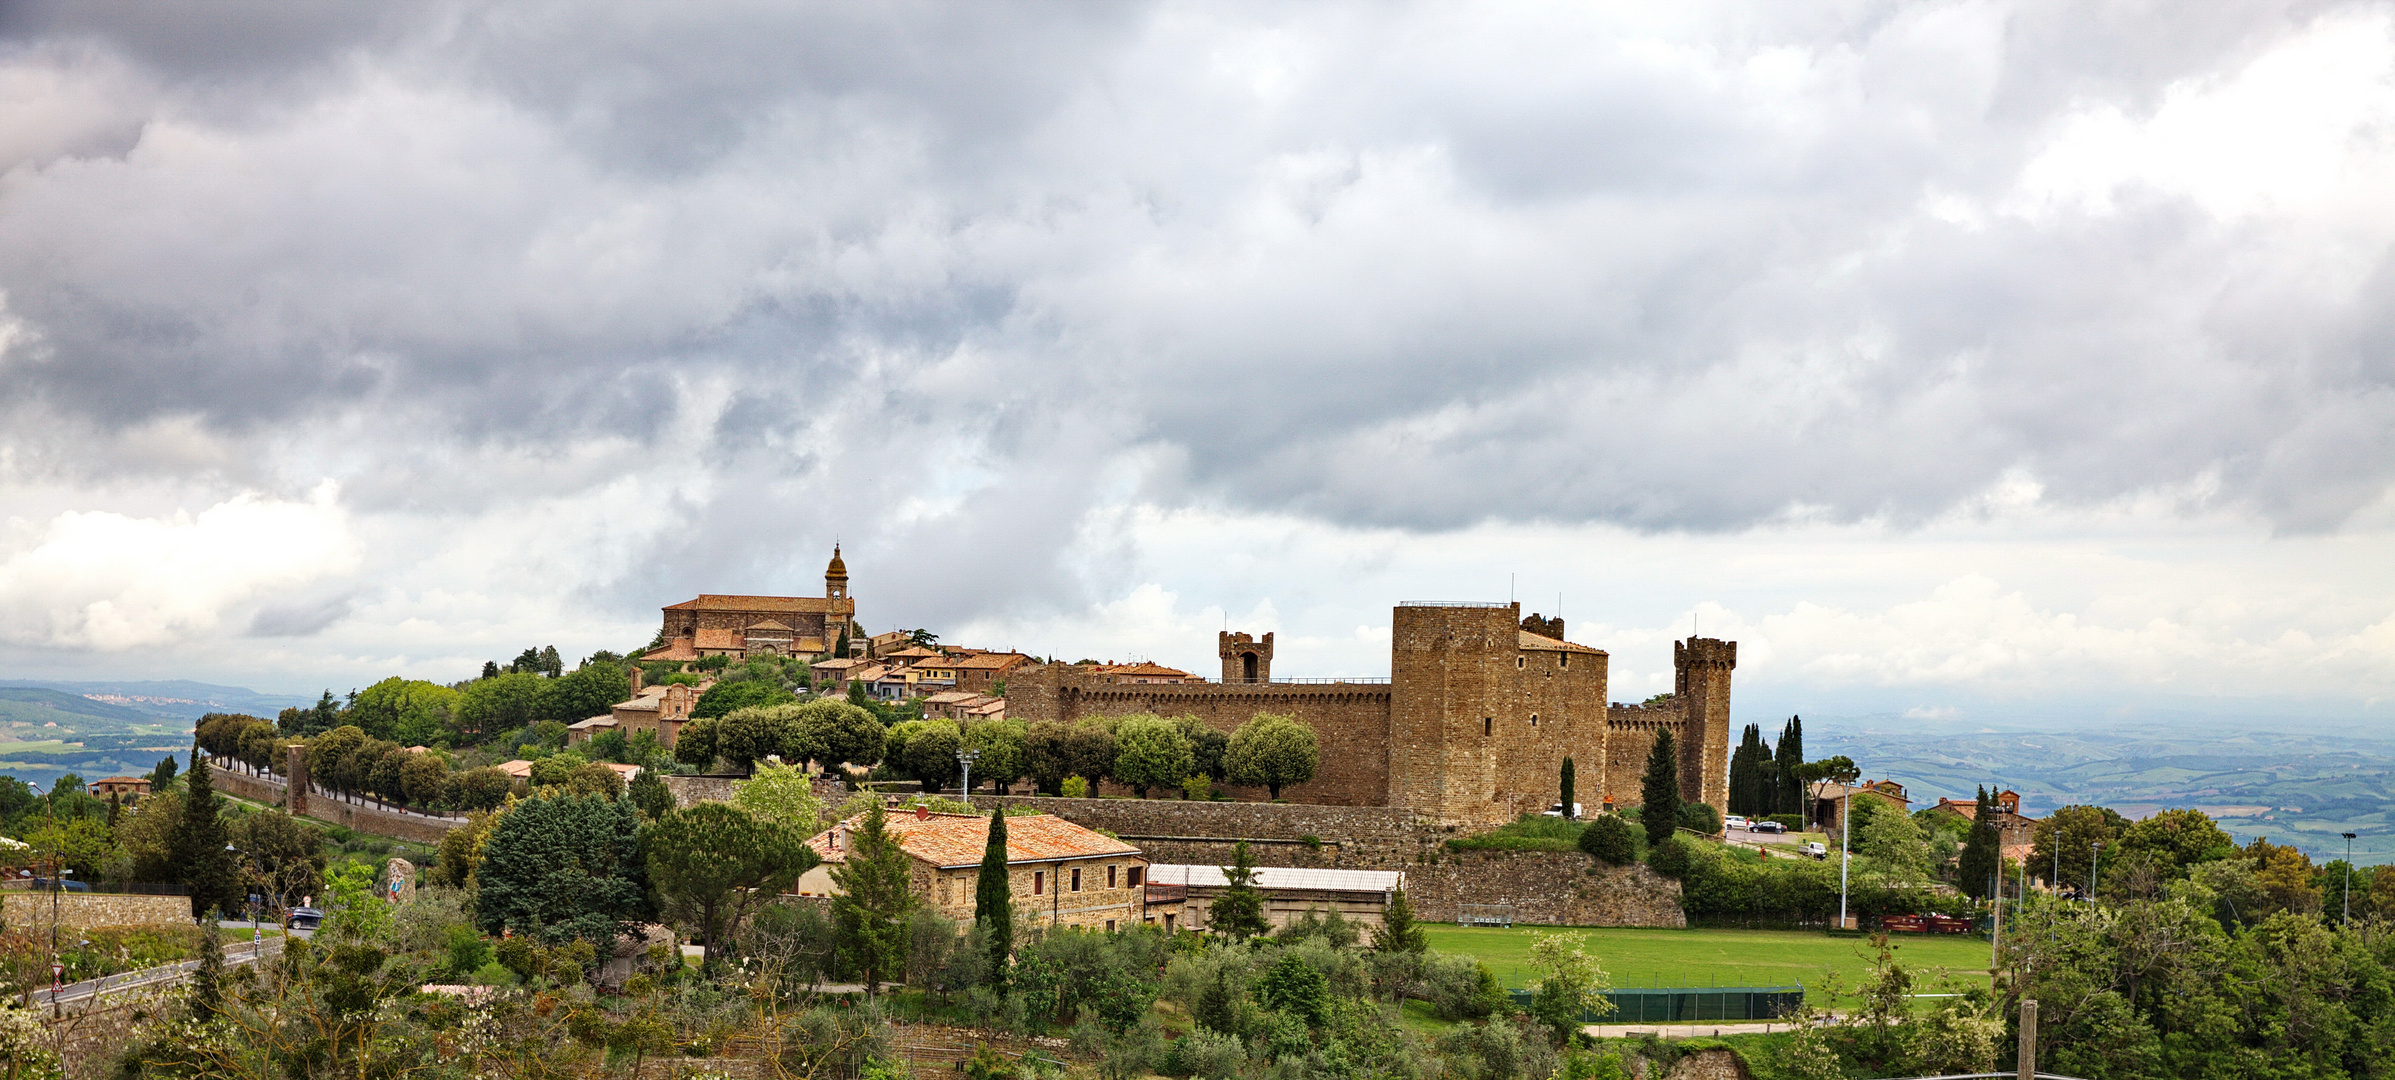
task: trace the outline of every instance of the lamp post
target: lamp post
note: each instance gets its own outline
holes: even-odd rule
[[[2092,906],[2096,901],[2096,886],[2098,871],[2098,860],[2100,849],[2102,845],[2100,841],[2091,841],[2091,871],[2087,886],[2088,901]]]
[[[955,754],[963,769],[963,782],[961,794],[969,803],[970,791],[970,770],[972,765],[979,757],[981,752],[975,749],[959,749]]]
[[[1853,792],[1852,783],[1848,782],[1841,798],[1841,892],[1839,918],[1839,929],[1846,929],[1848,916],[1848,869],[1850,857],[1851,799]]]
[[[2343,911],[2342,921],[2350,923],[2350,882],[2352,865],[2351,860],[2351,845],[2357,834],[2353,832],[2345,832],[2340,835],[2345,839],[2347,848],[2345,861]]]
[[[63,965],[60,959],[59,943],[60,899],[63,889],[63,878],[74,871],[63,867],[58,857],[54,855],[52,863],[53,918],[51,936],[51,950],[53,976],[52,1003],[54,1020],[60,1016],[59,995],[63,988]]]

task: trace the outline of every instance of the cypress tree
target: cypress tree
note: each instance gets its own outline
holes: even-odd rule
[[[1641,820],[1651,846],[1661,844],[1674,833],[1681,799],[1677,755],[1672,734],[1669,730],[1658,731],[1650,752],[1642,785]]]
[[[188,771],[182,817],[173,830],[170,846],[182,883],[188,887],[191,916],[197,921],[220,907],[240,899],[230,852],[226,852],[227,836],[220,814],[220,798],[213,792],[211,770],[203,765]],[[196,745],[193,760],[201,760]]]
[[[1261,892],[1253,883],[1256,867],[1247,842],[1242,840],[1235,844],[1233,865],[1224,869],[1228,882],[1226,889],[1209,905],[1208,916],[1211,930],[1238,941],[1268,932],[1271,928],[1263,913]]]
[[[2000,834],[1993,821],[1997,812],[1994,800],[1987,788],[1983,786],[1979,789],[1973,823],[1959,857],[1957,871],[1959,888],[1972,898],[1983,899],[1991,892],[1992,881],[2001,861]]]
[[[1560,779],[1560,810],[1567,820],[1576,816],[1574,809],[1575,799],[1575,767],[1573,759],[1568,756],[1562,761]]]
[[[1423,953],[1427,948],[1426,934],[1414,921],[1405,891],[1401,888],[1393,891],[1390,903],[1385,912],[1383,924],[1375,935],[1374,944],[1377,951]]]
[[[975,920],[985,926],[991,983],[1003,992],[1011,953],[1013,927],[1006,818],[1002,807],[994,811],[982,862],[979,869],[976,886]]]
[[[187,1001],[194,1019],[206,1020],[216,1014],[222,1006],[225,957],[217,920],[212,913],[202,922],[199,963],[192,976]]]
[[[1805,761],[1802,742],[1801,718],[1793,715],[1784,726],[1779,738],[1775,758],[1776,771],[1779,784],[1779,804],[1789,813],[1808,814],[1802,783],[1797,770]]]

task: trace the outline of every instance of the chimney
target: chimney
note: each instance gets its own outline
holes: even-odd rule
[[[632,696],[637,697],[643,688],[644,678],[644,671],[639,665],[635,664],[630,667],[629,673],[630,681],[630,688]]]

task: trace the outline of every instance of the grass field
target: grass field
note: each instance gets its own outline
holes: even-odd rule
[[[1563,932],[1583,937],[1618,988],[1803,985],[1809,1001],[1821,1007],[1834,1004],[1824,992],[1829,974],[1835,972],[1842,987],[1850,991],[1868,970],[1871,952],[1866,938],[1812,932],[1714,929],[1467,928],[1440,924],[1424,926],[1431,947],[1445,954],[1472,956],[1488,964],[1505,987],[1525,987],[1538,977],[1528,962],[1533,932]],[[1961,986],[1987,986],[1988,942],[1975,936],[1910,935],[1894,938],[1897,959],[1914,973],[1918,993],[1940,992],[1934,969],[1942,968]]]

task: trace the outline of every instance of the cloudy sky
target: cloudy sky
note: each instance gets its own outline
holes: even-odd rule
[[[1383,674],[1393,600],[1520,598],[1613,654],[1618,699],[1666,687],[1670,639],[1696,630],[1741,641],[1740,710],[1882,711],[1936,718],[2189,702],[2365,719],[2395,710],[2395,11],[2387,3],[1121,4],[320,4],[211,2],[0,6],[0,674],[46,678],[186,677],[300,692],[398,673],[451,680],[536,643],[573,655],[646,642],[660,606],[702,591],[815,593],[833,540],[843,542],[869,629],[928,626],[954,642],[1209,667],[1216,629],[1277,630],[1284,675]]]

